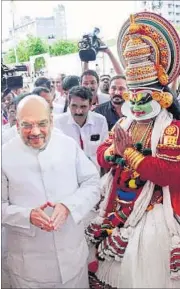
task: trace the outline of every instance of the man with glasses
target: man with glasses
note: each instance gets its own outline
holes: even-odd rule
[[[87,262],[88,250],[84,237],[83,219],[99,200],[99,179],[97,170],[78,146],[74,140],[62,134],[56,133],[52,128],[52,119],[48,103],[38,96],[32,95],[22,100],[19,104],[17,110],[17,124],[19,135],[3,146],[2,153],[3,157],[2,162],[2,223],[7,229],[8,262],[12,288],[88,288]]]

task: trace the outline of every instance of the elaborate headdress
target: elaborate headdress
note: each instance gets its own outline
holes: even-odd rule
[[[138,90],[151,91],[151,95],[152,99],[157,101],[162,107],[167,108],[171,106],[173,102],[173,97],[171,93],[164,88],[176,78],[180,73],[180,39],[175,29],[169,22],[159,15],[148,12],[142,12],[131,16],[123,25],[119,34],[118,41],[118,53],[122,64],[126,71],[126,79],[129,90]],[[134,97],[132,93],[123,95],[125,100]],[[138,97],[143,97],[139,95]]]

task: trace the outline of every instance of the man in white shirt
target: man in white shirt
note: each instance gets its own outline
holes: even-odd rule
[[[58,134],[52,130],[52,119],[48,103],[42,97],[32,95],[26,97],[19,103],[17,111],[17,123],[19,134],[9,142],[2,147],[2,224],[6,227],[8,252],[8,264],[12,288],[88,288],[87,263],[88,250],[84,235],[83,219],[99,200],[99,177],[96,169],[73,139],[63,134]]]
[[[82,75],[81,76],[81,85],[90,89],[93,95],[92,101],[92,105],[91,110],[95,109],[97,105],[104,103],[110,100],[110,96],[109,95],[98,91],[99,85],[99,77],[96,71],[88,69],[89,70],[84,71]]]
[[[92,99],[92,92],[88,88],[80,86],[74,86],[69,92],[69,111],[58,117],[54,119],[54,126],[60,129],[67,135],[75,139],[79,145],[84,151],[88,158],[90,158],[100,171],[100,168],[97,162],[96,155],[96,151],[99,146],[108,136],[108,128],[106,119],[101,115],[91,111]]]
[[[62,73],[59,73],[55,74],[52,78],[52,83],[55,87],[55,90],[56,92],[59,97],[62,96],[63,96],[63,90],[62,85],[63,79],[64,79],[66,75]]]
[[[65,74],[57,73],[56,74],[52,76],[51,74],[50,78],[51,82],[51,86],[53,87],[54,95],[54,102],[53,104],[55,113],[58,114],[62,113],[64,112],[64,108],[66,100],[66,97],[64,95],[62,84],[64,77],[65,79]]]

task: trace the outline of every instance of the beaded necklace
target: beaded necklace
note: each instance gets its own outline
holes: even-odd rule
[[[136,144],[138,143],[141,144],[142,149],[144,149],[148,147],[152,130],[153,124],[153,120],[149,122],[147,127],[143,133],[139,141],[138,140],[140,135],[142,131],[141,130],[142,124],[146,124],[145,123],[141,123],[133,122],[131,126],[130,130],[132,137],[133,143]]]

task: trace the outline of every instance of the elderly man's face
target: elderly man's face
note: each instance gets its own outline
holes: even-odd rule
[[[31,104],[24,106],[18,116],[17,124],[18,130],[23,141],[26,145],[31,147],[35,149],[40,149],[44,147],[48,141],[50,136],[52,125],[52,120],[48,111],[47,108],[40,103],[37,103],[32,106],[32,104]]]

